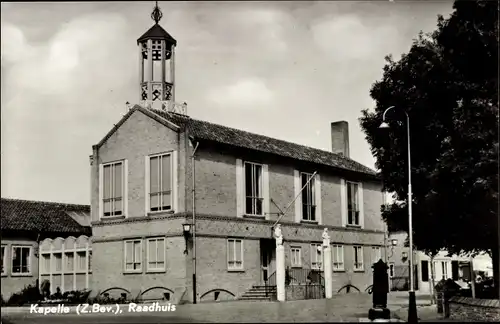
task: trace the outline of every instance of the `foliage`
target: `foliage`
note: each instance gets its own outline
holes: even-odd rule
[[[6,304],[6,305],[11,306],[21,306],[23,305],[37,302],[41,300],[41,295],[39,290],[37,286],[35,285],[26,285],[20,292],[12,294]]]
[[[406,119],[403,110],[408,114],[410,120],[413,203],[413,223],[414,243],[417,248],[432,254],[444,248],[450,253],[489,251],[490,255],[496,247],[498,204],[498,4],[492,1],[455,1],[453,14],[446,21],[442,16],[438,17],[437,30],[427,35],[420,33],[409,51],[397,61],[387,56],[382,80],[375,82],[370,92],[377,105],[374,112],[364,110],[360,119],[361,126],[376,158],[376,166],[380,170],[385,190],[394,193],[395,203],[382,207],[382,213],[390,231],[408,230],[407,201],[408,188]],[[390,130],[379,129],[384,110],[391,105],[396,107],[386,114]]]

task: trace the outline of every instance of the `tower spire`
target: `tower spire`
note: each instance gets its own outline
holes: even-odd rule
[[[155,6],[151,15],[151,17],[155,22],[157,25],[161,19],[163,15],[161,10],[160,9],[158,5],[158,1],[156,1],[155,4]]]

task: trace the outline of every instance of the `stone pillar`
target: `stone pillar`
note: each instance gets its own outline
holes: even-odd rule
[[[324,271],[325,287],[325,297],[328,299],[332,298],[333,293],[332,290],[332,257],[331,246],[325,246],[323,252],[323,267]]]
[[[282,245],[277,245],[276,248],[276,274],[277,296],[277,300],[281,302],[285,301],[285,260],[284,246]]]

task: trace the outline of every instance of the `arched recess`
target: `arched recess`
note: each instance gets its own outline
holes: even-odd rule
[[[225,289],[213,289],[204,293],[200,298],[201,301],[219,301],[232,300],[236,299],[236,296],[231,292]]]
[[[143,300],[147,300],[151,299],[152,300],[163,299],[169,301],[171,300],[173,295],[174,295],[174,291],[168,288],[160,286],[156,286],[147,289],[143,292],[140,294],[140,299]],[[156,290],[161,291],[158,295],[156,292],[152,292]],[[149,292],[149,297],[148,295]]]
[[[121,293],[126,293],[128,296],[130,293],[130,291],[124,288],[120,287],[113,287],[105,290],[100,293],[100,296],[104,296],[104,294],[109,293],[110,296],[115,297],[120,297]],[[111,296],[115,294],[112,294],[113,291],[118,291],[119,293],[119,294],[115,296]]]
[[[343,290],[345,290],[345,293],[350,293],[352,289],[353,290],[357,290],[355,291],[360,292],[360,289],[353,285],[349,284],[347,285],[346,285],[342,287],[338,290],[338,293],[342,293]]]

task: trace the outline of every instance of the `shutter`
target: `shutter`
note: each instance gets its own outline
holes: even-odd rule
[[[150,199],[149,195],[150,191],[150,160],[149,156],[145,156],[145,193],[144,197],[145,205],[145,216],[147,216],[149,212],[150,208]]]
[[[321,184],[320,175],[316,173],[314,181],[315,185],[315,194],[316,214],[316,221],[317,219],[319,225],[323,224],[322,219],[322,214],[321,195]]]
[[[345,227],[347,224],[347,194],[346,183],[345,179],[341,179],[340,182],[340,199],[341,215],[342,227]]]
[[[125,217],[126,217],[130,216],[128,214],[128,161],[129,160],[125,159],[123,164],[124,168],[123,173],[123,180],[124,192],[123,196],[124,212]]]
[[[360,182],[358,185],[358,194],[359,212],[359,224],[362,229],[364,228],[364,208],[363,189],[363,184]]]
[[[104,190],[103,185],[104,177],[103,168],[103,164],[99,164],[99,173],[98,194],[99,198],[98,205],[98,215],[97,220],[100,220],[103,215],[103,192]]]
[[[301,188],[300,173],[298,170],[294,170],[294,195],[295,201],[294,205],[295,213],[295,222],[300,223],[302,218],[301,197],[299,195]]]
[[[263,164],[262,182],[263,188],[262,187],[263,201],[263,209],[264,215],[266,220],[269,220],[271,218],[270,211],[270,204],[269,183],[269,168],[267,164]]]
[[[236,159],[236,211],[237,217],[243,217],[244,195],[244,185],[243,180],[244,182],[243,167],[243,161],[240,159]]]
[[[172,198],[173,204],[172,208],[175,214],[176,213],[178,212],[178,165],[179,167],[178,158],[178,153],[177,151],[173,151],[171,157],[172,155],[172,187],[171,185],[172,191]]]

